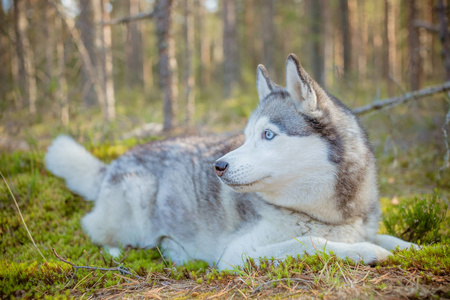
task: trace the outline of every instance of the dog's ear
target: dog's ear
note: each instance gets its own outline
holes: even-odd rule
[[[273,91],[274,85],[273,83],[268,76],[268,73],[265,67],[261,64],[259,64],[257,68],[257,76],[256,80],[257,90],[259,97],[260,101],[266,97]]]
[[[289,93],[291,97],[294,101],[299,101],[301,105],[301,110],[305,112],[309,112],[313,111],[317,109],[317,97],[313,87],[313,80],[306,72],[302,67],[298,59],[294,54],[290,54],[287,59],[286,66],[286,88]]]

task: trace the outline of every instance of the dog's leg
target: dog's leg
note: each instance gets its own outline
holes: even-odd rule
[[[104,246],[104,248],[112,257],[116,258],[120,256],[121,254],[121,249],[116,247],[112,247]]]
[[[362,262],[369,264],[385,261],[391,253],[385,249],[372,243],[364,242],[351,244],[327,241],[326,239],[318,237],[300,237],[287,241],[262,247],[258,247],[252,251],[244,251],[244,257],[239,256],[238,251],[226,251],[218,265],[218,269],[232,269],[234,265],[243,265],[245,257],[249,257],[255,259],[264,257],[268,258],[285,259],[287,255],[295,257],[303,255],[304,252],[311,254],[322,251],[328,253],[331,251],[339,257],[343,259],[347,257],[357,262]],[[231,250],[236,247],[236,244]]]
[[[397,246],[398,246],[400,250],[405,249],[412,248],[419,249],[419,246],[416,244],[404,241],[403,240],[390,235],[386,235],[378,234],[375,239],[374,243],[388,250],[393,250],[397,248]]]

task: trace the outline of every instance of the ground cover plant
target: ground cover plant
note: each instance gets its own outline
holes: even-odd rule
[[[290,258],[282,262],[264,261],[258,266],[250,260],[246,267],[232,272],[218,272],[199,261],[180,266],[164,259],[157,248],[147,250],[127,248],[119,259],[115,260],[100,248],[93,244],[80,228],[80,219],[93,205],[67,190],[63,181],[48,173],[43,164],[44,149],[34,148],[30,151],[0,154],[1,171],[12,192],[4,182],[0,185],[0,248],[1,252],[0,269],[0,295],[3,300],[16,297],[35,298],[89,298],[96,297],[119,298],[123,297],[164,298],[258,298],[271,296],[277,298],[303,296],[331,299],[346,297],[357,298],[400,297],[420,298],[437,297],[450,297],[450,264],[448,207],[445,200],[448,195],[444,180],[439,189],[424,194],[395,198],[381,198],[384,216],[380,231],[419,243],[426,243],[421,250],[395,251],[390,261],[374,266],[366,266],[337,258],[319,251],[316,255]],[[91,151],[103,160],[110,161],[134,145],[143,142],[136,139],[103,145],[87,145]],[[392,172],[385,173],[382,166],[380,176],[381,190],[389,189],[392,184],[385,177],[391,178]],[[25,222],[36,244],[35,248],[23,223]],[[89,266],[94,268],[80,268],[71,266],[69,262],[76,266]],[[15,200],[23,216],[23,222],[16,206]],[[398,158],[400,165],[407,158]]]

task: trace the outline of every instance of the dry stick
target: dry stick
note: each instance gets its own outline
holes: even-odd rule
[[[109,271],[118,271],[121,273],[129,275],[134,276],[140,279],[144,279],[144,278],[135,274],[134,274],[119,266],[120,267],[108,268],[95,267],[87,266],[79,266],[72,263],[63,258],[58,254],[57,253],[53,247],[52,250],[54,254],[57,258],[63,262],[72,266],[75,270],[75,271],[79,269],[88,269],[92,270]]]
[[[25,228],[28,234],[28,235],[34,246],[37,250],[46,263],[47,262],[46,258],[43,255],[37,246],[27,226],[20,209],[18,205],[18,203],[7,182],[1,171],[0,170],[0,174],[8,189],[14,201],[14,202],[19,214]]]
[[[55,8],[57,12],[66,25],[77,47],[84,65],[85,65],[88,75],[92,83],[100,104],[104,113],[105,107],[106,99],[103,88],[98,80],[98,76],[96,71],[93,65],[90,57],[86,47],[83,41],[82,41],[80,32],[77,30],[73,20],[66,17],[60,4],[56,3],[52,1],[48,0]]]
[[[416,99],[431,95],[436,93],[443,92],[450,90],[450,80],[442,84],[429,87],[419,90],[407,93],[403,95],[396,97],[389,98],[381,100],[377,100],[371,103],[354,109],[353,112],[358,115],[364,114],[373,110],[377,110],[390,105],[395,105],[403,103],[412,99]]]

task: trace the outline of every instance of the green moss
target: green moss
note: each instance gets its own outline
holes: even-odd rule
[[[0,155],[1,170],[10,185],[26,223],[39,249],[45,257],[45,261],[33,245],[20,218],[12,197],[4,183],[0,184],[0,294],[3,299],[15,296],[33,298],[65,299],[83,295],[93,295],[97,289],[120,286],[125,283],[123,277],[117,276],[117,272],[96,271],[79,269],[75,272],[73,268],[57,259],[52,252],[52,247],[63,257],[77,265],[101,267],[118,267],[117,263],[99,247],[91,243],[80,227],[80,220],[85,213],[92,209],[92,204],[67,190],[63,180],[56,178],[47,172],[43,164],[43,152],[35,150],[31,152],[18,152]],[[159,274],[165,277],[177,280],[186,280],[195,284],[225,284],[239,276],[243,279],[246,285],[254,288],[256,284],[254,276],[261,276],[270,280],[281,280],[289,287],[295,278],[308,272],[314,272],[316,283],[327,282],[335,287],[344,283],[343,275],[354,266],[354,262],[338,259],[332,254],[321,253],[290,258],[283,261],[264,259],[260,262],[249,260],[246,267],[230,272],[220,272],[210,269],[205,262],[193,261],[179,267],[161,257],[159,250],[125,249],[122,256],[116,259],[122,267],[137,275],[145,278],[152,274]],[[423,234],[419,238],[422,242],[441,240],[441,243],[425,247],[420,251],[397,251],[389,261],[377,267],[391,267],[407,269],[411,267],[420,268],[424,273],[422,281],[427,282],[429,274],[449,274],[450,268],[447,227],[449,221],[443,217],[447,213],[442,201],[435,194],[402,200],[401,204],[396,207],[385,205],[386,224],[395,235],[400,236],[410,224],[410,220],[419,218]],[[123,143],[105,145],[91,145],[87,147],[103,160],[110,161],[140,141],[130,140]],[[439,225],[427,226],[435,217],[442,221]],[[276,288],[278,282],[272,282]],[[401,210],[406,205],[407,209]]]

